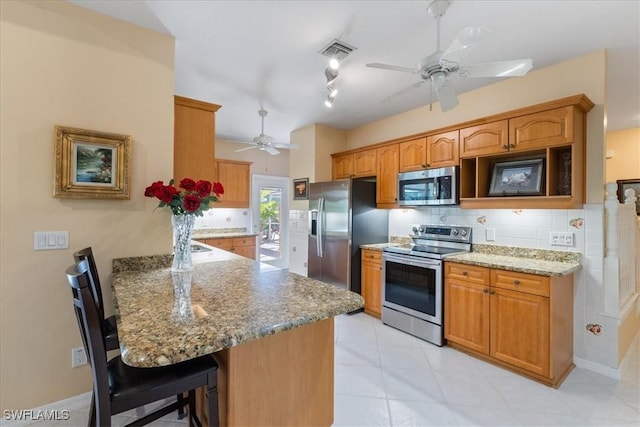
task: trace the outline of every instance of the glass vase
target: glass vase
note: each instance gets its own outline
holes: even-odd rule
[[[174,249],[173,256],[172,271],[188,271],[193,270],[193,266],[191,252],[191,236],[195,221],[195,215],[191,214],[186,214],[182,215],[172,215],[173,237]]]
[[[171,274],[174,291],[174,305],[172,311],[172,321],[179,323],[187,323],[195,318],[191,302],[191,295],[190,291],[193,273],[190,271],[172,271]]]

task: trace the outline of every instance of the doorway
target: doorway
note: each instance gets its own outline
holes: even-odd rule
[[[288,249],[288,225],[289,177],[283,177],[253,174],[252,179],[252,218],[253,230],[258,236],[257,260],[281,268],[289,268]]]

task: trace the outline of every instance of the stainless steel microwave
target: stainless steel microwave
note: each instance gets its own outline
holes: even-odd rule
[[[399,173],[398,176],[398,205],[403,206],[455,205],[459,204],[459,190],[458,186],[459,174],[459,166],[431,169]]]

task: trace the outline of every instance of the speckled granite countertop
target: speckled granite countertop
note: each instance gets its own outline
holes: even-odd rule
[[[547,250],[522,248],[493,245],[473,245],[473,252],[446,256],[445,261],[457,262],[467,264],[546,276],[566,276],[578,270],[581,266],[579,253]]]
[[[223,238],[246,237],[252,237],[258,235],[255,233],[249,232],[244,228],[227,228],[223,229],[194,229],[192,233],[192,239],[210,239]]]
[[[379,251],[383,251],[384,248],[392,246],[397,246],[400,244],[394,243],[379,243],[377,244],[366,244],[360,245],[361,250],[362,249],[366,249]]]
[[[126,364],[138,367],[148,367],[166,365],[208,354],[249,341],[356,310],[362,307],[364,302],[361,296],[352,292],[214,248],[211,252],[193,254],[194,270],[189,273],[172,273],[168,267],[143,271],[122,271],[112,274],[112,286],[122,357]]]

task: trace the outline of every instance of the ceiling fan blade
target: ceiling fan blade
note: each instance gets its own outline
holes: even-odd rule
[[[378,63],[369,63],[365,66],[372,68],[376,68],[388,70],[406,72],[413,73],[415,74],[420,72],[420,70],[410,68],[406,67],[386,64]]]
[[[403,95],[421,86],[428,81],[426,80],[422,80],[405,87],[399,91],[381,100],[380,102],[388,102],[395,98]]]
[[[464,78],[469,77],[503,77],[522,76],[527,74],[532,67],[532,59],[518,59],[516,60],[512,60],[490,63],[477,64],[460,67],[457,75]]]
[[[455,91],[448,83],[445,78],[441,80],[436,82],[436,91],[442,112],[448,111],[454,108],[459,103],[457,95]]]
[[[284,143],[271,143],[270,145],[273,147],[277,148],[286,149],[298,149],[299,147],[300,146],[296,144]]]
[[[467,27],[462,29],[443,54],[440,63],[442,66],[450,69],[460,65],[473,49],[489,32],[486,28],[480,27]]]
[[[259,147],[257,145],[252,144],[252,146],[235,150],[233,151],[236,152],[240,152],[249,150],[254,149]],[[241,141],[236,141],[239,142]]]
[[[276,155],[280,153],[281,152],[272,147],[265,147],[262,149],[272,155]]]

